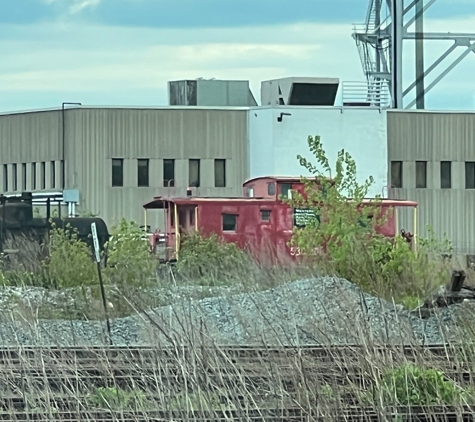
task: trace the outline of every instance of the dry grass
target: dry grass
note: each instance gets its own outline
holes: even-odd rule
[[[141,350],[126,348],[111,350],[87,347],[31,350],[20,346],[9,352],[5,349],[0,350],[0,378],[2,394],[0,420],[27,420],[27,413],[35,416],[35,420],[130,421],[187,421],[250,420],[269,421],[348,420],[348,414],[366,412],[368,420],[393,421],[406,420],[407,408],[393,409],[398,403],[385,397],[380,390],[382,375],[389,369],[412,363],[421,368],[435,368],[442,371],[462,389],[474,385],[469,375],[475,368],[475,345],[466,340],[475,338],[474,317],[467,312],[459,336],[465,343],[437,348],[437,352],[415,345],[404,348],[393,346],[385,348],[375,343],[370,332],[363,322],[354,320],[350,328],[358,334],[362,346],[339,348],[332,346],[331,341],[317,348],[295,345],[291,347],[276,346],[270,347],[263,341],[250,347],[228,347],[217,344],[209,337],[205,322],[193,326],[187,318],[180,319],[180,329],[176,331],[150,309],[143,307],[140,300],[129,303],[150,327],[149,346]],[[438,420],[452,413],[473,413],[472,408],[462,401],[450,406],[435,406],[423,405],[409,411],[424,414],[430,420]],[[56,333],[49,333],[54,345]],[[153,335],[153,331],[162,332],[162,336]],[[70,413],[69,419],[65,419],[64,413]]]
[[[396,398],[388,398],[381,390],[381,377],[389,369],[412,363],[421,368],[434,368],[440,370],[460,388],[468,391],[475,384],[469,376],[475,369],[475,318],[469,310],[463,313],[455,336],[461,342],[440,348],[437,355],[415,344],[404,349],[393,346],[384,348],[375,341],[373,334],[363,320],[353,317],[352,308],[346,308],[346,328],[359,338],[360,347],[335,348],[318,325],[313,329],[324,344],[313,350],[289,340],[290,346],[277,345],[270,347],[264,338],[249,349],[244,345],[232,348],[213,342],[204,320],[193,326],[189,318],[177,315],[179,330],[170,325],[152,308],[169,302],[169,298],[154,297],[137,286],[123,286],[118,290],[108,289],[108,298],[115,307],[108,312],[111,317],[135,314],[150,328],[147,335],[148,349],[140,351],[129,348],[111,351],[88,347],[74,350],[67,348],[31,350],[19,344],[11,353],[0,348],[0,378],[2,395],[0,411],[0,420],[34,420],[131,421],[191,421],[208,420],[271,421],[350,420],[348,414],[366,412],[369,419],[357,420],[406,421],[408,408],[396,409]],[[290,264],[284,268],[269,263],[251,264],[247,261],[237,264],[228,274],[197,280],[177,280],[173,271],[166,271],[157,278],[156,285],[201,284],[212,286],[235,285],[240,278],[239,291],[251,293],[277,286],[292,280],[319,275],[315,269]],[[61,303],[40,309],[27,303],[17,308],[14,314],[2,315],[2,322],[10,320],[22,321],[34,336],[38,320],[43,318],[84,319],[104,319],[97,291],[91,296],[77,296],[73,308]],[[471,395],[449,407],[421,406],[411,411],[439,421],[442,414],[473,412],[467,405],[472,403]],[[57,343],[57,333],[50,332],[51,345]],[[216,294],[200,290],[201,296]],[[282,315],[282,319],[293,319],[292,315]],[[329,316],[335,310],[327,309]],[[412,333],[405,333],[406,340]]]

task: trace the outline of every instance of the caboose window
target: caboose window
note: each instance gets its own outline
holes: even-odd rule
[[[237,225],[237,215],[231,214],[223,214],[222,217],[222,223],[223,231],[236,231]]]
[[[264,221],[270,221],[270,217],[271,211],[269,210],[261,210],[261,220]]]
[[[275,195],[275,183],[268,183],[268,195]]]
[[[283,197],[288,198],[289,198],[289,191],[291,190],[292,186],[290,183],[282,183],[280,186],[280,192]]]

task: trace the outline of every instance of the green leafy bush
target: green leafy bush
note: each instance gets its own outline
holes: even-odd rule
[[[145,393],[143,391],[137,390],[130,392],[124,390],[120,388],[110,387],[98,387],[94,393],[89,396],[89,401],[93,406],[101,408],[110,408],[114,410],[125,409],[143,409],[146,404],[147,400]]]
[[[43,273],[43,277],[46,277],[51,287],[58,288],[66,287],[85,286],[97,283],[97,274],[96,267],[92,258],[91,250],[87,244],[79,239],[77,229],[72,229],[69,224],[64,228],[57,227],[53,222],[50,232],[48,248],[50,253],[42,265]]]
[[[454,405],[465,400],[474,400],[470,392],[465,390],[446,378],[443,372],[433,369],[424,369],[411,365],[405,365],[395,369],[387,371],[383,376],[379,385],[373,389],[374,399],[378,402],[385,405],[422,406],[439,404],[444,405]]]
[[[145,284],[153,278],[156,266],[156,262],[150,252],[149,242],[144,231],[135,222],[122,219],[119,224],[111,228],[111,237],[104,247],[107,251],[107,267],[104,272],[110,279],[119,284],[136,283],[141,283]]]
[[[185,277],[192,278],[199,278],[208,277],[216,279],[227,277],[230,271],[234,271],[238,268],[242,268],[244,263],[249,261],[246,253],[235,244],[226,242],[214,233],[208,236],[198,233],[191,233],[182,237],[177,268],[178,273]],[[240,277],[245,274],[239,273]]]
[[[297,156],[300,163],[314,178],[303,178],[306,197],[297,193],[285,201],[294,208],[303,208],[312,211],[305,227],[295,228],[290,244],[298,248],[303,256],[303,260],[315,264],[327,272],[341,276],[359,285],[370,292],[382,295],[389,299],[403,300],[409,296],[413,298],[426,295],[429,291],[446,281],[447,275],[444,264],[440,257],[444,251],[450,250],[450,243],[439,243],[432,230],[430,239],[420,239],[417,253],[401,236],[391,239],[378,233],[378,228],[385,224],[387,217],[380,212],[381,197],[366,199],[374,180],[370,177],[360,184],[357,180],[356,162],[349,153],[343,150],[339,151],[334,170],[331,166],[319,137],[308,137],[308,143],[310,150],[316,158],[318,166],[311,163],[301,156]]]

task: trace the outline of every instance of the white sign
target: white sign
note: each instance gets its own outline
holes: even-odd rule
[[[100,263],[100,251],[99,244],[96,227],[96,223],[92,223],[91,225],[91,229],[92,233],[93,241],[95,252],[96,261],[99,263]]]

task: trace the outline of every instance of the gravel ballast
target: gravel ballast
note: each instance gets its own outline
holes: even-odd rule
[[[113,344],[123,346],[135,346],[155,344],[166,344],[170,342],[187,343],[190,338],[204,338],[221,345],[254,344],[280,345],[357,344],[369,342],[400,344],[441,344],[447,341],[446,332],[453,332],[454,318],[464,306],[453,306],[438,310],[437,315],[423,320],[400,307],[364,293],[356,286],[346,280],[332,277],[323,277],[292,282],[267,291],[215,297],[192,301],[182,300],[173,304],[128,317],[111,320]],[[30,345],[71,346],[107,344],[105,322],[91,321],[42,320],[33,323],[25,321],[0,323],[0,342],[1,346]]]

